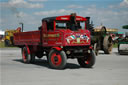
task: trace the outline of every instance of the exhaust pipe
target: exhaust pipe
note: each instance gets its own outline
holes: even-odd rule
[[[22,22],[18,24],[21,24],[21,32],[23,32],[23,28],[24,24]]]
[[[92,31],[93,27],[93,22],[90,23],[90,17],[84,17],[87,19],[86,24],[86,28],[90,31]]]

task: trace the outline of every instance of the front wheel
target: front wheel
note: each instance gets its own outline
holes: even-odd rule
[[[94,46],[94,51],[96,55],[97,57],[99,53],[99,50],[98,43],[95,43]]]
[[[56,69],[61,69],[65,68],[67,60],[67,59],[66,55],[64,51],[58,51],[54,49],[52,49],[49,54],[48,57],[48,61],[51,68]]]
[[[91,52],[86,54],[84,57],[80,58],[77,59],[77,60],[81,67],[87,68],[91,68],[95,63],[95,55],[94,51],[90,50]]]
[[[5,46],[8,46],[6,47],[11,46],[10,41],[9,40],[5,40]]]

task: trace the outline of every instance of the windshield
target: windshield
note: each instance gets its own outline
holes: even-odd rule
[[[5,32],[5,35],[8,36],[8,32]]]
[[[76,23],[72,23],[68,21],[56,21],[56,29],[69,29],[73,31],[77,31],[79,29],[85,29],[85,21],[77,21]]]

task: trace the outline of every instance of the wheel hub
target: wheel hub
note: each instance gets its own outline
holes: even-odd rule
[[[56,55],[54,58],[55,63],[56,62],[58,62],[58,57]]]
[[[53,53],[51,59],[52,63],[56,66],[58,66],[62,63],[62,59],[60,54]]]

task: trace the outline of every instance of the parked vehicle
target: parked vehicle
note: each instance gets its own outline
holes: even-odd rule
[[[14,44],[22,49],[22,59],[24,63],[34,63],[36,55],[38,58],[42,58],[44,55],[47,56],[47,59],[51,68],[57,69],[61,69],[65,68],[67,61],[68,58],[77,58],[78,62],[82,68],[83,67],[89,68],[92,67],[95,63],[95,53],[93,52],[93,48],[91,45],[90,32],[91,31],[87,30],[87,25],[86,21],[88,21],[88,19],[84,17],[80,16],[78,16],[74,13],[70,14],[72,15],[59,16],[55,17],[50,17],[42,19],[42,26],[38,28],[40,29],[36,31],[23,32],[17,33],[14,34]]]
[[[5,46],[13,46],[13,34],[17,32],[20,32],[20,28],[15,29],[17,30],[6,30],[5,33],[4,40]]]
[[[95,54],[98,55],[99,54],[99,50],[103,50],[105,54],[110,54],[112,52],[113,44],[113,37],[112,33],[115,32],[119,31],[118,30],[118,29],[107,28],[104,26],[102,26],[102,25],[96,28],[94,28],[92,23],[90,23],[90,17],[86,17],[88,18],[87,25],[88,23],[87,27],[89,31],[90,29],[91,35],[91,43],[94,48]]]
[[[112,52],[114,37],[113,32],[117,32],[118,30],[117,29],[107,28],[105,26],[101,26],[97,28],[95,28],[91,31],[92,39],[92,44],[94,45],[94,49],[97,56],[99,51],[99,50],[103,50],[105,54],[110,54]]]
[[[118,53],[121,54],[128,54],[128,32],[126,32],[125,35],[125,37],[121,38],[118,39]]]

